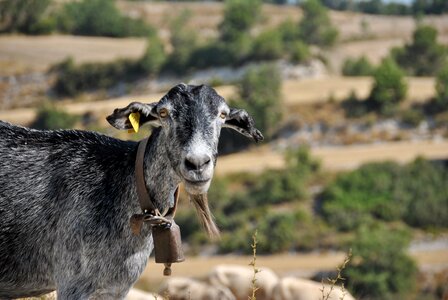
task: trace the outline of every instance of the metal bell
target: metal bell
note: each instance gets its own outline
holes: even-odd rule
[[[152,232],[154,244],[155,259],[156,263],[164,263],[166,268],[165,267],[164,275],[169,276],[171,272],[170,271],[170,267],[171,263],[176,263],[184,261],[185,259],[183,252],[181,238],[180,229],[178,225],[172,219],[171,226],[167,227],[163,226],[155,226],[152,228]]]

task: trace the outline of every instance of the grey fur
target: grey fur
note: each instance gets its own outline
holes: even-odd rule
[[[76,130],[40,131],[12,125],[0,121],[0,299],[7,299],[38,295],[57,289],[58,300],[75,299],[123,299],[145,267],[153,246],[150,228],[146,224],[139,236],[132,235],[129,223],[130,217],[141,211],[136,194],[134,171],[137,143],[119,140],[96,133]],[[254,128],[252,118],[245,112],[229,108],[221,97],[211,88],[204,86],[189,86],[182,84],[173,88],[157,103],[148,104],[134,103],[125,108],[116,110],[107,120],[118,129],[129,128],[128,114],[138,111],[141,115],[140,123],[152,123],[159,126],[150,137],[145,153],[144,171],[148,190],[151,197],[161,211],[167,206],[173,206],[175,187],[182,181],[191,194],[205,193],[208,188],[216,161],[216,150],[221,126],[229,126],[259,141],[263,136]],[[194,158],[207,155],[214,160],[208,164],[201,158],[195,168]],[[161,107],[169,108],[169,116],[163,119],[158,116]],[[219,120],[222,110],[227,114],[225,122]],[[193,167],[185,161],[193,156]],[[191,140],[199,141],[203,144],[199,148]]]

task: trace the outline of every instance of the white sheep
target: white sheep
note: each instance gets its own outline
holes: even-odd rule
[[[322,288],[324,288],[324,294],[326,298],[326,296],[330,290],[330,285],[317,282],[310,280],[291,277],[285,277],[280,280],[273,290],[272,297],[273,300],[319,300],[323,299]],[[352,297],[348,291],[343,292],[339,286],[335,286],[329,295],[328,300],[338,300],[342,299],[347,300],[354,300],[353,295]]]
[[[216,286],[220,285],[228,287],[238,300],[247,300],[248,296],[252,295],[252,281],[254,273],[253,269],[249,267],[237,265],[220,265],[216,267],[208,274],[207,281]],[[256,296],[257,300],[266,300],[271,299],[272,291],[279,279],[277,275],[272,270],[265,268],[259,268],[260,272],[256,274],[256,286],[258,289],[256,292]]]
[[[174,277],[167,280],[162,286],[158,292],[162,295],[168,295],[170,300],[235,300],[235,298],[230,291],[226,287],[220,286],[213,286],[203,282],[188,278],[180,277]]]

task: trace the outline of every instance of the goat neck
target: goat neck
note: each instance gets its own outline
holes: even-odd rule
[[[180,184],[181,180],[172,167],[166,148],[166,138],[164,134],[162,134],[160,129],[155,129],[149,139],[145,151],[143,167],[146,187],[151,200],[159,211],[164,211],[166,207],[171,207],[174,205],[175,193],[177,186]]]

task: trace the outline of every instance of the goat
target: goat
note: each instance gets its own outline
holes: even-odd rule
[[[0,122],[0,299],[34,296],[57,290],[58,300],[77,299],[123,299],[144,269],[153,247],[150,225],[144,225],[139,235],[133,234],[130,227],[130,217],[142,212],[137,197],[135,178],[135,164],[138,142],[123,141],[93,132],[74,130],[40,131]],[[246,111],[230,107],[211,87],[180,84],[171,89],[159,102],[147,104],[134,102],[124,108],[116,109],[106,120],[116,128],[123,130],[132,128],[129,118],[130,113],[140,113],[139,125],[150,124],[156,126],[149,138],[145,151],[143,168],[146,188],[154,205],[161,211],[174,205],[174,195],[178,185],[182,182],[198,210],[199,215],[210,234],[218,234],[210,214],[205,196],[210,184],[217,158],[217,148],[221,127],[229,127],[258,141],[264,138],[254,126],[254,120]]]

